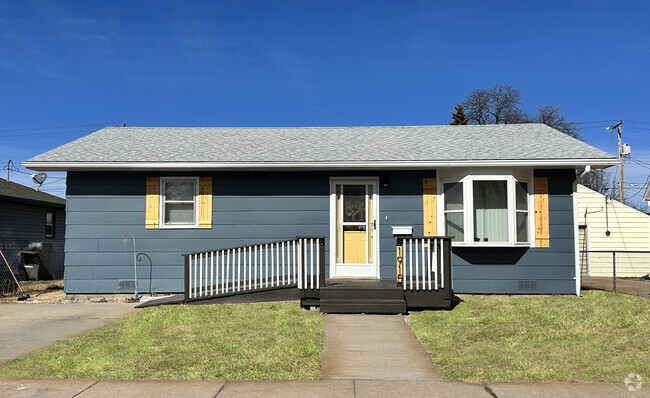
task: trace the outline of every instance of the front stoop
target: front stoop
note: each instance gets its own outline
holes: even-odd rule
[[[320,290],[320,310],[324,313],[361,313],[384,314],[393,314],[406,313],[407,307],[403,289],[397,286],[394,282],[386,281],[343,281],[339,282],[335,281],[329,283]]]

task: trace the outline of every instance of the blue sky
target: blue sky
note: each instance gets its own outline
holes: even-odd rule
[[[625,180],[644,184],[650,172],[650,98],[648,91],[650,80],[650,2],[644,1],[392,1],[109,1],[0,1],[0,164],[11,158],[17,165],[30,157],[108,125],[125,122],[130,125],[189,126],[299,126],[447,124],[453,105],[473,89],[511,83],[524,94],[524,107],[533,112],[538,103],[559,105],[567,119],[583,122],[583,135],[588,143],[615,154],[617,140],[604,128],[622,117],[624,141],[632,145],[632,159],[626,165]],[[60,195],[64,193],[63,181],[51,178],[42,189]],[[14,172],[11,179],[33,186],[28,175]],[[629,188],[630,196],[639,189]]]

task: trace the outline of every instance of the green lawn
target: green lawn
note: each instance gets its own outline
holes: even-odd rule
[[[0,376],[39,378],[46,377],[65,378],[154,379],[317,379],[320,375],[319,364],[322,352],[323,330],[322,319],[319,312],[302,310],[295,302],[274,304],[235,304],[191,306],[171,306],[148,308],[102,328],[13,361],[0,367]]]
[[[585,291],[582,298],[571,296],[548,296],[544,297],[461,295],[462,302],[451,311],[428,311],[415,314],[410,318],[410,325],[443,374],[450,379],[473,381],[563,381],[622,382],[631,371],[650,379],[650,300],[638,297],[598,291]]]

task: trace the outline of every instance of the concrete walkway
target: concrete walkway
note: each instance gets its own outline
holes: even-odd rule
[[[60,341],[75,337],[86,332],[106,325],[135,311],[134,304],[122,303],[46,304],[26,304],[0,304],[0,363],[28,354]]]
[[[502,398],[517,398],[521,397],[540,398],[544,397],[557,398],[592,397],[615,398],[650,398],[650,385],[633,392],[628,392],[623,384],[533,383],[489,383],[484,385],[445,381],[401,380],[327,380],[305,381],[225,381],[221,380],[201,381],[155,381],[151,380],[127,381],[80,379],[61,380],[45,379],[38,380],[18,379],[0,379],[0,396],[8,398],[48,397],[59,398],[114,397],[126,398],[169,397],[215,397],[219,398],[236,397],[280,397],[284,398],[321,397],[335,398],[340,397],[360,398],[405,397]]]
[[[412,332],[401,315],[352,315],[324,314],[324,344],[321,362],[321,374],[323,379],[363,379],[386,380],[444,380],[443,376],[438,372],[430,358]]]

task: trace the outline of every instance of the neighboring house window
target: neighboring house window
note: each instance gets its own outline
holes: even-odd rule
[[[456,245],[498,246],[519,245],[530,245],[530,204],[529,183],[511,175],[467,175],[454,180],[444,179],[442,183],[444,224],[445,235],[452,236]]]
[[[54,229],[55,214],[54,211],[47,211],[46,213],[45,228],[45,237],[48,238],[53,238],[55,230]]]
[[[162,177],[161,182],[160,209],[161,228],[198,228],[198,208],[197,204],[198,190],[198,178],[194,177],[189,178],[181,177]]]

